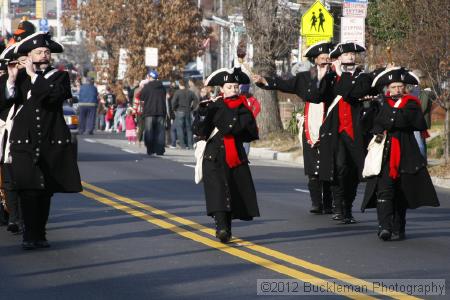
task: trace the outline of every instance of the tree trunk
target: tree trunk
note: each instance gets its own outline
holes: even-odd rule
[[[450,101],[447,101],[446,104],[446,112],[445,116],[444,133],[445,141],[444,154],[445,162],[446,164],[449,163],[450,155]]]
[[[259,101],[261,105],[261,110],[257,118],[257,120],[259,131],[259,135],[261,139],[265,138],[268,134],[274,132],[278,132],[282,130],[282,125],[279,108],[279,105],[276,91],[271,91],[265,90],[258,88],[254,88],[254,95]],[[262,74],[265,76],[275,76],[276,72],[275,64],[261,64],[257,62],[264,61],[257,58],[261,53],[256,48],[255,50],[254,60],[255,64],[254,69],[257,74]]]

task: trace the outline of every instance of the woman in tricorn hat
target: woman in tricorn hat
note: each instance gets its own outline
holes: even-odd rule
[[[248,106],[246,97],[239,94],[239,84],[250,84],[250,78],[238,68],[228,69],[224,68],[216,71],[209,76],[205,82],[205,86],[220,86],[221,93],[218,98],[200,102],[199,116],[194,125],[194,133],[201,139],[207,140],[202,167],[207,213],[215,219],[216,227],[216,236],[221,242],[226,243],[231,239],[231,219],[251,220],[259,215],[256,194],[248,163],[248,159],[242,143],[258,139],[258,129],[252,113]]]
[[[406,93],[405,88],[406,84],[418,85],[419,80],[413,73],[401,67],[387,69],[378,74],[373,81],[372,87],[387,88],[385,96],[374,119],[372,133],[377,136],[375,142],[382,143],[385,135],[384,147],[380,174],[369,178],[366,187],[362,210],[376,207],[379,225],[378,236],[381,240],[405,239],[406,212],[407,208],[414,209],[421,206],[439,206],[439,202],[433,185],[426,167],[426,162],[420,151],[414,135],[414,131],[420,131],[426,135],[426,123],[422,113],[420,101],[415,97]]]

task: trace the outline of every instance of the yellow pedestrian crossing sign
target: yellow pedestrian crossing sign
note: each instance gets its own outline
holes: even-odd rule
[[[301,35],[305,36],[309,36],[322,37],[325,39],[333,37],[333,31],[334,19],[333,17],[319,0],[317,0],[305,13],[302,17],[301,24]]]

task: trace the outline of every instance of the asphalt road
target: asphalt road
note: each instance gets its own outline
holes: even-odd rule
[[[48,237],[52,247],[46,250],[24,251],[20,248],[21,238],[0,229],[0,299],[206,299],[257,298],[257,279],[290,279],[322,285],[338,279],[344,284],[363,284],[373,279],[444,279],[450,282],[450,222],[450,190],[436,188],[442,207],[410,210],[407,215],[407,240],[399,242],[382,242],[376,236],[376,211],[359,212],[364,185],[360,185],[353,216],[360,222],[353,225],[339,225],[327,215],[316,216],[308,213],[310,202],[303,170],[291,164],[253,159],[251,168],[257,191],[261,217],[251,222],[237,221],[233,223],[233,243],[227,245],[219,244],[213,236],[212,218],[206,217],[202,185],[194,185],[192,152],[169,149],[164,157],[150,157],[142,153],[144,149],[104,135],[81,136],[79,140],[79,165],[85,191],[80,194],[58,194],[54,197],[48,227]],[[346,291],[338,291],[329,299],[365,296],[367,290],[353,296]],[[272,291],[288,290],[287,285],[271,283]],[[396,296],[381,293],[376,298],[404,297],[405,293]],[[304,290],[290,287],[292,295]],[[304,298],[317,299],[319,297],[306,294]],[[449,283],[445,293],[450,294]]]

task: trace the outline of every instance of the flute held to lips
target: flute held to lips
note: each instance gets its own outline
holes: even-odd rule
[[[40,62],[33,62],[34,65],[38,66],[46,64],[49,64],[49,61],[42,61]],[[13,66],[19,63],[19,61],[15,60],[16,61],[11,61],[6,64],[12,66]]]

